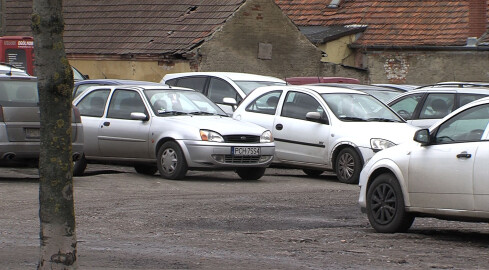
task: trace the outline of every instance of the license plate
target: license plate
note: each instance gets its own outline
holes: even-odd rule
[[[36,128],[26,128],[25,130],[26,136],[26,138],[34,138],[36,139],[40,138],[40,129]]]
[[[231,151],[232,153],[232,155],[239,156],[256,156],[260,155],[261,150],[260,147],[232,147]]]

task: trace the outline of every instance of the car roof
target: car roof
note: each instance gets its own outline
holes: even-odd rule
[[[0,74],[6,74],[10,73],[10,75],[25,76],[30,76],[27,72],[21,69],[15,67],[9,64],[1,63],[0,64]]]
[[[313,84],[311,85],[316,85],[333,86],[343,88],[353,89],[362,91],[363,90],[379,90],[383,91],[400,92],[405,92],[401,90],[397,90],[392,88],[379,86],[373,85],[358,84],[340,83],[316,83],[318,84]]]
[[[162,81],[180,77],[193,76],[214,76],[223,78],[227,78],[234,81],[241,81],[245,80],[250,81],[268,81],[286,83],[284,80],[275,77],[262,75],[252,74],[248,73],[226,72],[184,72],[182,73],[171,73],[164,76]]]
[[[475,85],[467,87],[461,87],[446,85],[431,85],[429,86],[425,86],[414,89],[407,92],[405,93],[408,94],[412,93],[429,92],[452,92],[463,93],[484,94],[489,94],[489,85],[487,86],[479,86]]]
[[[132,80],[120,79],[85,79],[87,80],[83,80],[75,82],[75,86],[86,84],[94,84],[99,83],[97,84],[114,85],[130,85],[134,84],[141,85],[147,85],[145,84],[152,85],[161,85],[160,83],[147,81]]]
[[[156,84],[127,84],[101,85],[92,86],[90,87],[80,95],[84,95],[85,92],[89,92],[94,90],[92,89],[106,89],[110,88],[111,89],[120,88],[138,90],[150,90],[154,89],[163,90],[181,90],[198,92],[194,90],[189,88],[178,87],[174,86],[170,86],[163,84],[158,84],[154,83]]]
[[[276,90],[287,90],[291,91],[296,90],[309,91],[313,91],[319,94],[330,93],[351,93],[355,94],[370,95],[364,92],[352,89],[338,87],[330,86],[305,85],[287,85],[285,86],[268,86],[260,87],[254,90],[252,93],[258,92],[264,92]]]

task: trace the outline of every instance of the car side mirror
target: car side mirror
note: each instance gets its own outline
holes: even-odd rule
[[[144,113],[138,112],[132,112],[130,115],[130,119],[133,120],[147,121],[148,120],[148,116]]]
[[[327,118],[323,117],[320,112],[307,112],[306,115],[306,119],[310,121],[326,124],[329,124]]]
[[[224,97],[226,98],[223,98],[223,104],[234,106],[237,105],[237,102],[235,98],[228,97]]]
[[[419,143],[424,146],[430,144],[430,134],[428,129],[420,129],[415,132],[413,140]]]

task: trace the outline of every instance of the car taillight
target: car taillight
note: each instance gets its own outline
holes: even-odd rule
[[[3,109],[3,108],[0,104],[0,122],[4,122]]]
[[[81,118],[80,113],[78,109],[78,108],[73,106],[73,115],[74,117],[73,122],[76,123],[81,123]]]

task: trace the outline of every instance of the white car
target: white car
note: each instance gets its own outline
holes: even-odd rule
[[[186,72],[182,73],[174,73],[165,75],[160,83],[175,86],[190,88],[201,92],[223,109],[227,114],[232,114],[235,108],[245,97],[248,94],[258,87],[276,85],[287,85],[286,81],[273,77],[246,73],[224,72]]]
[[[323,86],[301,86],[276,86],[262,87],[255,90],[241,103],[233,114],[233,118],[258,124],[272,131],[276,143],[274,165],[304,169],[305,173],[311,176],[317,176],[327,170],[335,171],[339,181],[346,183],[358,183],[358,178],[364,163],[370,159],[376,152],[408,140],[412,139],[416,128],[405,123],[405,121],[382,102],[368,94],[360,91],[343,88]]]
[[[422,128],[428,128],[454,110],[472,101],[485,97],[489,95],[489,86],[478,85],[467,83],[451,83],[447,82],[435,85],[421,87],[409,91],[386,103],[410,124]]]
[[[489,98],[483,98],[468,104],[451,113],[429,129],[422,129],[417,131],[413,141],[383,151],[374,156],[365,166],[361,174],[359,184],[361,188],[359,203],[362,211],[367,213],[371,225],[376,231],[385,233],[402,232],[408,230],[417,216],[429,216],[443,219],[485,221],[489,221],[489,127]]]

